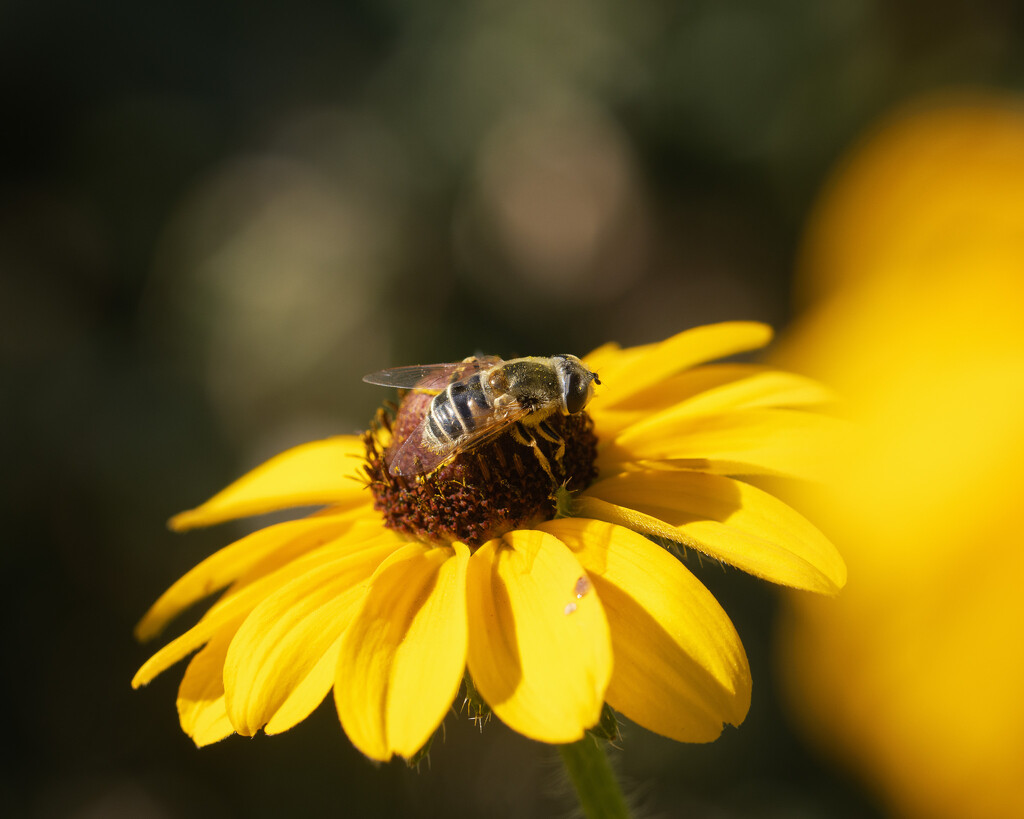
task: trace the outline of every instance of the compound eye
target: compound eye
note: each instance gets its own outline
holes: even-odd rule
[[[569,375],[565,397],[565,404],[568,414],[574,414],[583,410],[592,395],[592,385],[593,375],[588,372],[572,371]]]

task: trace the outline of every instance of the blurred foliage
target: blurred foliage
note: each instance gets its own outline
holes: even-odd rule
[[[0,8],[0,80],[5,126],[0,132],[0,351],[4,368],[3,413],[7,680],[14,708],[5,737],[11,763],[0,775],[0,795],[16,816],[263,816],[331,810],[357,815],[545,815],[565,810],[550,752],[490,727],[481,740],[465,720],[451,720],[424,773],[369,766],[347,745],[329,708],[289,735],[195,751],[177,731],[170,678],[134,695],[127,682],[147,651],[131,643],[131,624],[165,585],[237,530],[170,536],[161,523],[284,446],[324,434],[360,430],[381,396],[358,376],[393,364],[456,359],[478,350],[505,355],[587,350],[608,339],[637,344],[718,319],[789,320],[790,274],[802,223],[824,175],[854,137],[894,103],[952,83],[1020,88],[1024,39],[1016,6],[1001,2],[700,2],[573,0],[564,3],[242,2],[157,4],[6,1]],[[756,685],[748,723],[710,747],[676,746],[625,726],[621,769],[648,813],[702,815],[872,816],[871,801],[818,761],[788,729],[775,702],[768,660],[772,594],[751,581],[704,567],[707,583],[733,616],[750,654]]]

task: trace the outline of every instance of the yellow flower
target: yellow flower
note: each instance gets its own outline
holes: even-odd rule
[[[662,543],[681,544],[777,583],[824,593],[834,593],[845,581],[845,566],[832,545],[808,522],[774,496],[732,475],[808,475],[830,436],[830,421],[807,408],[830,400],[826,391],[810,380],[749,364],[698,364],[765,345],[771,331],[758,323],[729,323],[690,330],[660,343],[625,349],[607,344],[583,360],[602,384],[588,409],[597,439],[596,479],[570,493],[561,489],[544,518],[489,534],[480,543],[408,534],[385,526],[379,507],[402,507],[406,495],[368,492],[366,475],[385,436],[337,437],[288,450],[250,473],[201,506],[172,519],[173,528],[186,529],[286,507],[323,505],[318,514],[258,530],[208,558],[171,587],[138,624],[138,637],[150,639],[183,609],[215,591],[227,589],[195,626],[157,652],[132,681],[138,687],[197,649],[183,677],[178,702],[181,725],[199,746],[233,733],[284,732],[310,714],[332,689],[341,725],[357,748],[377,761],[416,755],[438,728],[468,674],[474,689],[499,719],[525,736],[548,743],[573,743],[600,720],[604,702],[649,730],[684,742],[716,739],[725,723],[740,724],[749,708],[751,680],[745,653],[733,626],[715,599]],[[462,513],[444,506],[439,517],[480,514],[479,507]],[[430,501],[445,502],[446,487],[437,483]]]
[[[792,599],[784,635],[786,673],[794,709],[814,740],[857,771],[899,817],[1024,817],[1024,668],[1020,648],[1024,633],[1024,539],[1020,523],[1020,475],[1024,452],[1024,119],[1020,99],[978,95],[913,106],[886,121],[843,165],[818,207],[807,238],[804,272],[817,300],[787,340],[781,362],[824,380],[848,398],[859,434],[834,465],[827,492],[803,499],[838,538],[856,580],[834,604],[824,608],[805,598]]]

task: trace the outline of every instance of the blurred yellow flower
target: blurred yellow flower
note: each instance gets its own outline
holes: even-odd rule
[[[825,492],[809,498],[817,522],[835,536],[850,564],[853,582],[829,607],[794,596],[783,630],[785,649],[782,661],[794,708],[813,737],[870,782],[898,815],[926,817],[1024,817],[1024,594],[1024,538],[1019,521],[1019,473],[1024,460],[1024,109],[1020,101],[975,97],[919,105],[891,119],[846,161],[819,205],[807,236],[803,285],[812,305],[774,360],[821,379],[845,396],[861,430],[835,464]]]
[[[584,359],[603,384],[588,410],[593,421],[586,483],[570,493],[559,490],[557,507],[543,491],[547,519],[511,525],[474,543],[428,531],[421,539],[385,526],[424,483],[415,481],[375,496],[366,488],[381,438],[338,436],[291,449],[256,469],[204,504],[173,519],[173,528],[184,529],[287,507],[325,505],[319,514],[261,529],[208,558],[171,587],[139,622],[138,637],[149,640],[186,607],[220,589],[227,589],[196,624],[145,662],[132,683],[138,687],[197,649],[181,684],[177,706],[182,727],[199,746],[239,733],[283,732],[308,716],[332,689],[341,724],[354,745],[374,760],[413,756],[427,743],[452,705],[468,670],[475,691],[502,721],[525,736],[549,743],[572,743],[599,721],[605,703],[650,730],[680,741],[702,742],[716,739],[725,723],[740,724],[749,708],[751,681],[745,653],[733,626],[715,599],[671,553],[651,539],[689,547],[779,584],[833,594],[845,582],[845,566],[834,548],[814,527],[778,499],[733,475],[807,475],[832,434],[831,421],[807,409],[830,399],[830,393],[808,379],[748,364],[697,365],[766,344],[771,332],[759,323],[730,323],[689,330],[661,343],[626,349],[607,344]],[[494,519],[503,519],[499,499],[516,477],[512,469],[482,487]],[[436,504],[466,488],[435,480],[423,503]],[[419,520],[444,520],[472,513],[442,506]]]

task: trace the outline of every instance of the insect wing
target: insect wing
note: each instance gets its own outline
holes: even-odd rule
[[[457,373],[458,364],[434,364],[432,365],[417,365],[396,367],[375,372],[364,376],[362,380],[367,383],[381,386],[405,389],[431,389],[434,384],[446,385],[453,374]]]
[[[422,437],[427,418],[423,418],[398,449],[387,454],[386,464],[390,473],[396,476],[409,476],[421,474],[428,474],[444,463],[452,454],[455,449],[454,445],[435,450],[427,447]]]
[[[404,389],[415,389],[427,391],[441,391],[449,385],[465,379],[482,370],[493,366],[502,360],[495,356],[480,356],[460,362],[396,367],[375,372],[362,377],[364,382],[376,385]]]

